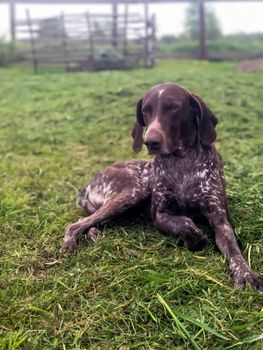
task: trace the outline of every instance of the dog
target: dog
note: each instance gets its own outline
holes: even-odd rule
[[[263,291],[263,281],[259,275],[250,269],[241,253],[233,230],[229,222],[229,214],[226,195],[226,186],[223,171],[223,164],[220,156],[215,147],[217,118],[200,97],[173,83],[165,83],[153,87],[137,102],[137,118],[132,132],[133,142],[133,150],[138,153],[141,149],[144,142],[149,154],[155,156],[154,161],[138,161],[134,160],[115,164],[96,176],[91,182],[79,195],[78,204],[91,214],[66,228],[62,249],[63,253],[75,251],[77,238],[83,233],[87,232],[92,239],[96,239],[102,233],[97,226],[150,198],[151,202],[151,217],[156,228],[162,232],[173,235],[192,251],[200,250],[207,242],[208,238],[204,231],[195,224],[196,219],[205,218],[213,230],[216,244],[223,255],[227,258],[232,278],[235,284],[243,288],[250,284],[254,290]]]

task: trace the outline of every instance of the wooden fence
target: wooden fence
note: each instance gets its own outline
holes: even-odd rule
[[[42,19],[33,19],[28,9],[26,12],[26,19],[16,21],[17,48],[19,48],[19,57],[26,62],[31,61],[35,72],[37,72],[40,66],[48,65],[63,65],[66,71],[79,70],[92,70],[128,68],[133,66],[142,65],[146,67],[152,67],[154,63],[155,29],[155,21],[154,17],[149,17],[147,9],[145,10],[144,17],[138,14],[130,13],[126,4],[124,13],[120,14],[113,11],[112,14],[93,14],[89,13],[75,14],[70,15],[62,13],[58,16]]]

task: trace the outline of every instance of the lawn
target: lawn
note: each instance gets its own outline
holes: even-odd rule
[[[263,72],[249,74],[237,72],[234,63],[213,63],[193,61],[160,61],[153,70],[137,69],[124,72],[74,73],[44,72],[37,75],[16,68],[0,69],[0,149],[1,157],[0,212],[1,231],[0,262],[0,346],[1,350],[22,349],[28,350],[67,349],[118,350],[141,349],[181,349],[238,349],[263,350],[263,295],[252,290],[242,291],[236,289],[230,279],[226,261],[211,243],[201,252],[193,253],[176,246],[175,239],[163,235],[139,218],[122,223],[106,225],[104,238],[93,244],[81,240],[78,255],[59,257],[64,227],[84,213],[75,206],[76,195],[95,172],[116,161],[135,157],[147,158],[146,152],[136,155],[132,154],[130,133],[135,117],[135,103],[151,85],[166,81],[178,82],[203,97],[219,118],[217,146],[224,160],[231,217],[244,254],[252,268],[263,274],[262,260],[263,252],[263,137]]]

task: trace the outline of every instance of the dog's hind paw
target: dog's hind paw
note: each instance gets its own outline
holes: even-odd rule
[[[206,235],[201,229],[195,228],[195,231],[192,232],[194,233],[190,235],[184,242],[184,246],[188,249],[193,252],[202,250],[207,243],[208,241],[208,239]]]
[[[60,250],[60,253],[63,255],[70,253],[75,253],[77,249],[77,245],[75,241],[71,240],[64,242]]]
[[[102,235],[102,234],[101,230],[95,227],[91,227],[93,228],[90,228],[87,234],[88,239],[92,240],[94,242],[98,240]]]

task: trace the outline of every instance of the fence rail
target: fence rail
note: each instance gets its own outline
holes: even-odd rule
[[[149,18],[147,10],[144,16],[128,12],[128,6],[126,6],[124,14],[110,15],[101,15],[86,13],[69,15],[62,13],[58,16],[48,18],[36,19],[32,18],[29,10],[26,11],[26,20],[17,20],[15,24],[18,46],[23,48],[19,51],[21,59],[25,62],[31,59],[34,70],[36,73],[42,64],[60,64],[64,65],[65,70],[78,70],[78,65],[81,70],[85,68],[94,70],[98,69],[125,68],[143,62],[145,67],[151,67],[154,63],[155,29],[155,21],[154,17]]]
[[[125,16],[118,13],[117,10],[118,5],[123,4],[127,6],[130,4],[143,4],[146,8],[149,4],[166,3],[195,3],[199,4],[199,30],[200,34],[199,43],[199,59],[207,59],[209,56],[206,51],[206,34],[204,8],[206,3],[218,3],[222,2],[227,3],[236,3],[243,2],[248,4],[248,6],[253,2],[263,3],[263,0],[0,0],[0,4],[2,3],[9,4],[10,8],[10,32],[13,43],[16,41],[16,24],[23,26],[28,26],[26,21],[15,21],[16,9],[16,4],[33,4],[31,5],[43,4],[111,4],[114,14],[110,15],[106,14],[96,14],[97,18],[101,20],[113,17],[114,22],[118,21],[120,26],[121,19],[125,28]],[[32,19],[32,31],[35,31],[34,25],[38,24],[39,20]],[[129,23],[136,22],[136,15],[134,19],[130,15]],[[112,42],[113,47],[117,46],[113,35]],[[114,24],[111,32],[116,32]],[[144,32],[148,32],[146,28]],[[152,45],[148,45],[149,49]],[[146,48],[144,52],[148,52]],[[129,32],[128,28],[127,32]]]

